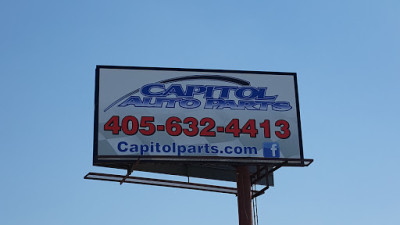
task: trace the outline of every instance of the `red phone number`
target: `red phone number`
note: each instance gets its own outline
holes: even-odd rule
[[[193,117],[187,117],[182,120],[178,117],[169,117],[164,124],[154,125],[155,120],[153,116],[143,116],[139,119],[134,116],[129,115],[124,117],[123,117],[121,121],[119,116],[113,116],[105,123],[104,128],[105,131],[111,131],[113,135],[118,135],[121,131],[127,135],[134,135],[138,133],[147,136],[151,136],[157,131],[164,131],[173,136],[185,135],[191,137],[199,135],[202,136],[215,137],[217,133],[230,133],[235,137],[239,137],[242,135],[248,135],[252,138],[256,138],[259,133],[262,132],[264,138],[271,138],[271,132],[277,137],[281,139],[287,139],[291,134],[289,122],[281,119],[274,122],[274,128],[271,128],[271,121],[266,119],[258,124],[255,119],[249,119],[242,127],[240,124],[239,119],[233,119],[225,126],[216,126],[215,121],[211,118],[207,117],[199,120]],[[182,128],[182,124],[188,125]]]

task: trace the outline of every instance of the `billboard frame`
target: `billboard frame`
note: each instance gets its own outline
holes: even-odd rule
[[[193,164],[205,162],[213,164],[242,165],[272,165],[291,166],[302,167],[307,166],[312,163],[313,159],[304,159],[302,135],[300,114],[299,97],[298,93],[297,74],[293,72],[282,72],[260,71],[234,70],[210,69],[200,69],[178,68],[156,67],[123,66],[98,65],[96,66],[95,83],[95,99],[94,122],[93,155],[93,165],[115,168],[125,169],[137,160],[141,160],[141,163],[148,162],[156,163],[161,162],[184,163],[188,163]],[[294,85],[295,101],[297,112],[296,112],[298,127],[297,126],[299,148],[300,152],[300,158],[296,159],[290,158],[260,158],[256,157],[250,158],[245,157],[197,156],[113,156],[98,156],[98,133],[99,129],[98,124],[99,115],[100,69],[112,69],[135,70],[144,70],[175,71],[179,72],[183,71],[188,72],[200,72],[217,73],[221,74],[226,73],[256,74],[263,75],[277,75],[292,76],[294,80]]]

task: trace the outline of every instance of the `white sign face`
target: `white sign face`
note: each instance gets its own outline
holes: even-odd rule
[[[96,103],[94,157],[95,161],[131,160],[136,158],[145,159],[153,159],[201,161],[212,158],[214,162],[238,162],[242,159],[259,161],[268,160],[303,160],[297,92],[296,74],[290,73],[181,69],[159,68],[126,67],[98,66],[96,72]]]

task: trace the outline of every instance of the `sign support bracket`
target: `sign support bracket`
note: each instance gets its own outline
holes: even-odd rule
[[[120,185],[122,185],[125,181],[131,174],[137,166],[139,164],[140,158],[138,158],[135,163],[136,164],[132,164],[132,166],[127,168],[127,172],[126,177],[125,175],[121,181],[120,180]]]
[[[125,183],[138,184],[150,185],[168,187],[187,189],[205,191],[217,192],[220,193],[233,194],[237,195],[237,188],[222,186],[213,185],[196,183],[189,183],[180,181],[176,181],[160,179],[149,178],[139,177],[128,176],[128,177],[121,175],[108,174],[91,172],[85,175],[84,179],[97,180],[117,182],[121,182],[121,180],[125,178]]]

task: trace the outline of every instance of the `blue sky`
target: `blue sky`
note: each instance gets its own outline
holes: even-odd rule
[[[236,197],[222,194],[166,188],[82,180],[88,171],[125,173],[121,171],[92,167],[94,79],[96,65],[108,65],[227,69],[297,72],[299,89],[305,158],[314,158],[315,162],[308,168],[283,168],[275,173],[275,186],[258,199],[259,224],[307,224],[311,225],[362,224],[399,224],[400,197],[398,133],[400,125],[398,99],[400,95],[400,2],[395,0],[367,1],[351,0],[341,1],[147,1],[2,1],[0,9],[1,126],[0,132],[2,161],[0,168],[3,174],[0,189],[0,224],[20,224],[238,224]]]

